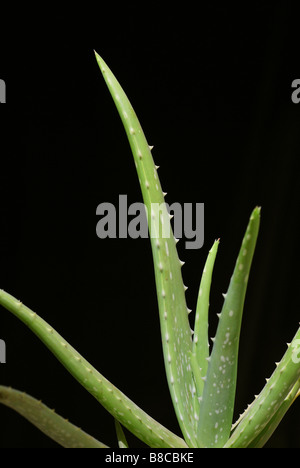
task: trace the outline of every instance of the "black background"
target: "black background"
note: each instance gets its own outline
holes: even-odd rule
[[[119,194],[127,194],[129,203],[142,201],[132,156],[121,122],[97,65],[93,48],[103,57],[115,74],[132,102],[153,151],[163,189],[168,192],[167,202],[205,202],[205,243],[200,250],[185,250],[183,241],[178,244],[180,258],[186,262],[183,271],[184,282],[189,286],[187,293],[188,306],[194,310],[202,269],[208,252],[215,238],[221,238],[211,292],[210,333],[214,337],[217,314],[220,310],[250,213],[256,205],[262,206],[261,228],[247,294],[241,338],[235,418],[262,388],[298,328],[299,316],[299,193],[300,107],[291,102],[291,82],[300,77],[297,31],[300,25],[290,4],[263,3],[247,8],[224,6],[199,7],[192,3],[164,8],[158,5],[126,2],[126,6],[85,5],[65,11],[53,8],[19,10],[2,18],[0,76],[7,84],[7,104],[1,105],[0,236],[0,285],[43,317],[103,374],[146,411],[170,429],[179,433],[168,391],[163,365],[152,259],[149,239],[99,239],[96,235],[96,207],[103,202],[117,203]],[[113,419],[65,370],[33,334],[13,316],[2,308],[0,318],[0,338],[6,341],[8,362],[0,367],[0,383],[28,392],[108,445],[116,446]],[[8,408],[0,407],[0,447],[59,447]],[[297,400],[266,447],[300,447],[300,406]],[[143,446],[140,442],[128,436],[131,447]]]

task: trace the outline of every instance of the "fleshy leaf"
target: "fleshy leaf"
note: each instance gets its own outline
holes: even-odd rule
[[[273,434],[279,424],[290,407],[299,395],[300,391],[300,378],[297,382],[291,391],[280,406],[274,415],[265,427],[261,432],[246,448],[262,448]]]
[[[91,436],[56,413],[41,402],[30,396],[22,392],[8,387],[0,386],[0,402],[16,411],[34,425],[45,434],[59,444],[66,448],[109,448]]]
[[[60,335],[45,321],[34,312],[12,296],[0,289],[0,304],[11,312],[28,326],[50,350],[64,366],[79,382],[83,387],[93,395],[114,418],[118,420],[130,431],[149,446],[154,447],[186,447],[185,441],[174,434],[165,428],[147,414],[134,403],[102,375],[87,361]]]
[[[198,431],[198,442],[200,446],[211,447],[223,447],[229,437],[232,423],[236,386],[239,338],[244,302],[250,269],[259,228],[260,216],[260,208],[256,208],[252,213],[237,260],[220,316],[216,335],[208,367],[200,408]]]
[[[204,383],[203,379],[206,375],[208,366],[209,351],[208,330],[208,323],[209,301],[211,282],[213,269],[219,243],[219,239],[214,243],[209,253],[204,267],[199,290],[196,310],[195,321],[193,345],[192,368],[196,384],[197,394],[197,399],[201,397],[203,391]]]
[[[123,430],[121,424],[118,422],[120,421],[115,420],[115,426],[118,440],[118,444],[119,448],[128,448],[128,444]]]
[[[299,359],[297,356],[297,348],[299,353],[300,327],[282,359],[278,364],[272,375],[261,392],[245,412],[225,446],[230,448],[241,447],[241,448],[249,446],[253,440],[257,439],[257,443],[261,443],[259,437],[266,437],[268,433],[272,429],[271,425],[267,428],[268,425],[272,420],[277,424],[284,415],[289,406],[293,401],[288,400],[290,392],[295,391],[295,397],[299,389],[300,368]]]
[[[194,385],[190,362],[190,355],[192,348],[192,340],[185,297],[185,291],[181,271],[181,263],[178,257],[175,240],[171,229],[170,218],[165,202],[158,175],[149,146],[137,117],[126,95],[115,77],[107,65],[99,55],[95,53],[99,66],[116,106],[124,126],[132,151],[141,187],[144,203],[146,207],[154,264],[160,319],[165,367],[171,396],[179,424],[185,439],[189,446],[196,446],[196,422],[193,409],[193,399],[196,390]]]

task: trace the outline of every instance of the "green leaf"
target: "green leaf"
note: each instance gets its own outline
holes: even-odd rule
[[[282,359],[278,364],[272,375],[261,392],[246,411],[238,423],[233,433],[225,445],[225,447],[233,448],[238,447],[247,447],[256,439],[258,444],[263,443],[264,439],[271,435],[273,423],[277,425],[290,405],[294,400],[289,398],[290,392],[295,392],[295,397],[299,389],[294,385],[299,385],[298,379],[300,378],[299,349],[300,327],[297,332]]]
[[[28,326],[49,349],[64,366],[78,381],[83,387],[93,395],[114,418],[118,420],[130,431],[149,446],[154,447],[186,447],[185,442],[174,434],[165,428],[143,411],[118,389],[114,386],[87,361],[60,335],[46,322],[34,312],[12,296],[0,289],[0,304],[11,312]]]
[[[192,367],[195,380],[198,399],[202,396],[204,385],[203,379],[206,375],[208,366],[209,351],[208,330],[208,323],[209,301],[211,283],[214,264],[219,244],[219,240],[216,240],[213,245],[210,251],[206,261],[201,279],[196,310],[195,321],[193,345]]]
[[[168,383],[177,418],[185,439],[189,446],[196,446],[196,422],[193,405],[193,398],[196,392],[190,363],[190,354],[192,350],[192,340],[185,297],[185,289],[182,279],[181,268],[182,264],[178,257],[176,246],[170,223],[170,217],[166,207],[156,167],[153,161],[151,151],[137,117],[124,91],[107,65],[99,55],[95,53],[99,66],[116,106],[124,126],[132,151],[141,187],[144,203],[146,207],[153,256],[163,347],[164,359]]]
[[[284,399],[282,403],[274,415],[265,427],[256,438],[252,440],[252,442],[246,448],[262,448],[266,443],[272,435],[276,429],[286,413],[292,404],[296,399],[299,395],[300,391],[300,378],[294,386],[288,396]]]
[[[42,403],[34,398],[24,393],[14,389],[3,386],[0,386],[0,402],[16,411],[34,425],[45,434],[59,444],[66,448],[107,448],[109,447],[100,442],[85,432],[57,414]]]
[[[239,338],[244,302],[250,269],[259,228],[260,216],[260,209],[256,208],[252,213],[237,260],[236,264],[225,299],[221,313],[212,352],[210,357],[200,408],[198,431],[198,442],[200,446],[211,447],[222,447],[229,438],[232,423],[236,386]]]
[[[128,448],[128,444],[123,430],[121,424],[118,422],[120,421],[115,420],[115,426],[118,440],[118,444],[119,448]]]

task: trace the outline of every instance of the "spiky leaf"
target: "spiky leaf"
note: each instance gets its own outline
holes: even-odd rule
[[[113,385],[102,375],[87,361],[60,335],[45,321],[18,300],[4,291],[0,289],[0,304],[10,311],[30,328],[50,350],[71,374],[78,380],[80,384],[96,398],[112,415],[116,419],[120,421],[127,429],[148,445],[152,447],[186,447],[185,442],[174,434],[161,425],[142,410],[117,388]]]
[[[177,417],[184,436],[188,444],[192,446],[196,444],[196,422],[193,409],[193,398],[195,390],[190,362],[190,355],[192,348],[192,341],[185,296],[185,291],[181,271],[181,263],[178,257],[175,240],[172,231],[169,217],[158,175],[149,146],[137,117],[124,91],[107,65],[99,55],[95,53],[99,66],[122,120],[132,151],[141,187],[144,203],[146,207],[154,264],[159,309],[165,367],[170,391]]]
[[[279,424],[290,407],[294,402],[300,393],[300,378],[294,386],[291,391],[288,395],[283,401],[274,415],[258,436],[254,439],[251,442],[246,448],[262,448],[273,434]]]
[[[229,438],[232,423],[236,386],[239,338],[245,296],[251,264],[259,228],[260,214],[260,209],[256,208],[252,213],[243,241],[222,309],[207,372],[200,408],[198,431],[198,443],[206,447],[222,447]]]
[[[272,424],[269,425],[274,417],[273,421],[276,425],[284,415],[289,406],[294,401],[289,399],[290,392],[294,391],[296,396],[299,390],[299,382],[297,382],[300,376],[300,365],[296,352],[299,352],[300,327],[297,332],[282,359],[278,364],[272,375],[261,392],[252,403],[243,416],[225,446],[233,448],[236,447],[246,447],[250,445],[253,440],[257,439],[257,443],[262,443],[263,439],[260,442],[260,436],[265,439],[268,435],[272,430]]]
[[[108,447],[62,417],[55,413],[55,411],[50,409],[40,401],[39,401],[25,393],[19,391],[5,386],[0,386],[0,402],[16,411],[34,425],[45,434],[59,444],[66,448],[108,448]]]

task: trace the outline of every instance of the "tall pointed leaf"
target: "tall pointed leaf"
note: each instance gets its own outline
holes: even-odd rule
[[[178,257],[175,242],[170,223],[170,218],[165,203],[156,167],[153,161],[151,151],[137,117],[126,95],[115,77],[103,59],[96,52],[96,57],[101,71],[120,115],[131,147],[140,183],[145,206],[147,210],[147,216],[153,255],[160,319],[164,358],[168,383],[173,403],[178,420],[185,439],[189,445],[196,445],[196,422],[193,407],[193,398],[195,390],[190,362],[190,353],[192,349],[192,341],[185,296],[185,291],[181,273],[181,263]]]
[[[199,290],[196,310],[194,331],[193,348],[192,365],[194,376],[196,381],[197,395],[199,399],[202,395],[204,384],[203,378],[206,376],[208,364],[209,352],[208,329],[208,323],[209,301],[211,282],[213,269],[219,243],[219,239],[214,243],[209,253],[204,267]]]
[[[222,447],[229,438],[232,423],[236,386],[239,338],[244,302],[250,269],[255,248],[259,228],[260,216],[260,209],[256,208],[252,213],[243,241],[222,309],[207,372],[200,408],[198,431],[198,442],[201,446],[210,447]]]

